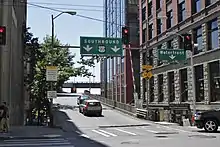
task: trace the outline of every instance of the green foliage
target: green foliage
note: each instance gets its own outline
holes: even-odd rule
[[[29,83],[30,83],[31,92],[33,103],[38,104],[36,105],[42,104],[42,106],[45,101],[49,101],[46,98],[46,93],[51,87],[50,83],[46,81],[46,66],[50,65],[57,66],[58,68],[58,80],[57,82],[53,82],[53,90],[61,91],[62,86],[64,83],[66,81],[71,77],[81,76],[86,77],[93,76],[92,73],[85,67],[88,66],[93,67],[95,63],[94,64],[94,59],[92,59],[77,61],[78,65],[80,62],[81,66],[77,67],[74,67],[76,61],[74,61],[74,55],[71,55],[70,51],[69,50],[68,45],[63,45],[58,39],[54,38],[54,48],[52,48],[52,39],[50,36],[46,36],[43,41],[43,43],[39,44],[37,38],[33,38],[33,34],[32,34],[27,31],[26,34],[26,51],[31,58],[31,63],[32,71],[33,78],[29,78],[32,79]]]

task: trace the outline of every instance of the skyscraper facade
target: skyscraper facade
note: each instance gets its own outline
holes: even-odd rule
[[[137,72],[139,69],[139,50],[132,51],[132,55],[130,57],[128,50],[124,49],[122,57],[111,57],[104,59],[101,63],[101,80],[102,86],[101,88],[102,96],[115,101],[123,103],[133,103],[133,98],[132,94],[133,90],[132,75],[131,68],[136,67],[135,68]],[[129,1],[123,0],[104,0],[104,21],[105,19],[104,28],[104,37],[115,37],[120,38],[122,33],[121,32],[123,26],[128,26],[129,30],[131,47],[138,47],[138,18],[137,20],[138,14],[138,0]],[[136,84],[139,85],[139,80],[138,75],[136,79]],[[131,67],[131,60],[135,62],[133,67]]]

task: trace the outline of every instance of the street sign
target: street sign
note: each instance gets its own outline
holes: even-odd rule
[[[183,49],[159,49],[158,52],[158,56],[159,60],[174,61],[186,60],[186,51]]]
[[[142,74],[142,77],[148,79],[152,78],[153,75],[151,71],[147,72],[143,72]]]
[[[46,69],[46,81],[57,81],[58,71],[58,70],[57,66],[47,66]]]
[[[122,39],[120,38],[114,38],[96,37],[82,37],[81,35],[80,40],[80,54],[86,56],[98,55],[101,56],[122,56],[123,49],[122,44]]]
[[[53,99],[57,98],[57,92],[55,91],[47,91],[47,98],[49,99]]]
[[[145,70],[150,70],[154,67],[151,65],[142,65],[142,69]]]

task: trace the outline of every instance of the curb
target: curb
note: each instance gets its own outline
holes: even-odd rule
[[[30,137],[26,136],[7,136],[3,137],[0,137],[0,140],[7,140],[20,139],[45,139],[58,138],[62,138],[60,137],[53,137],[39,136],[34,136]]]
[[[150,126],[150,124],[137,124],[131,125],[133,124],[129,125],[111,125],[107,126],[109,125],[103,126],[99,126],[99,128],[107,128],[120,127],[130,127],[143,126]]]

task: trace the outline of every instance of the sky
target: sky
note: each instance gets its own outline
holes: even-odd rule
[[[51,14],[55,16],[60,13],[58,12],[33,6],[32,4],[38,5],[51,8],[59,9],[65,11],[75,11],[78,15],[82,15],[87,17],[91,17],[96,19],[103,20],[103,0],[46,0],[28,0],[28,11],[27,26],[31,28],[31,32],[33,33],[35,37],[39,37],[40,43],[47,34],[51,35]],[[80,42],[80,36],[86,36],[103,37],[103,22],[77,16],[72,16],[67,14],[63,14],[56,19],[55,20],[55,34],[62,44],[67,44],[75,46],[79,46]],[[88,81],[100,82],[100,65],[98,62],[94,68],[90,68],[90,70],[96,77],[91,79],[80,77],[70,78],[70,81],[81,82],[90,82]],[[75,60],[80,60],[80,53],[79,49],[70,49],[71,53],[76,55]],[[79,66],[77,63],[75,66]]]

